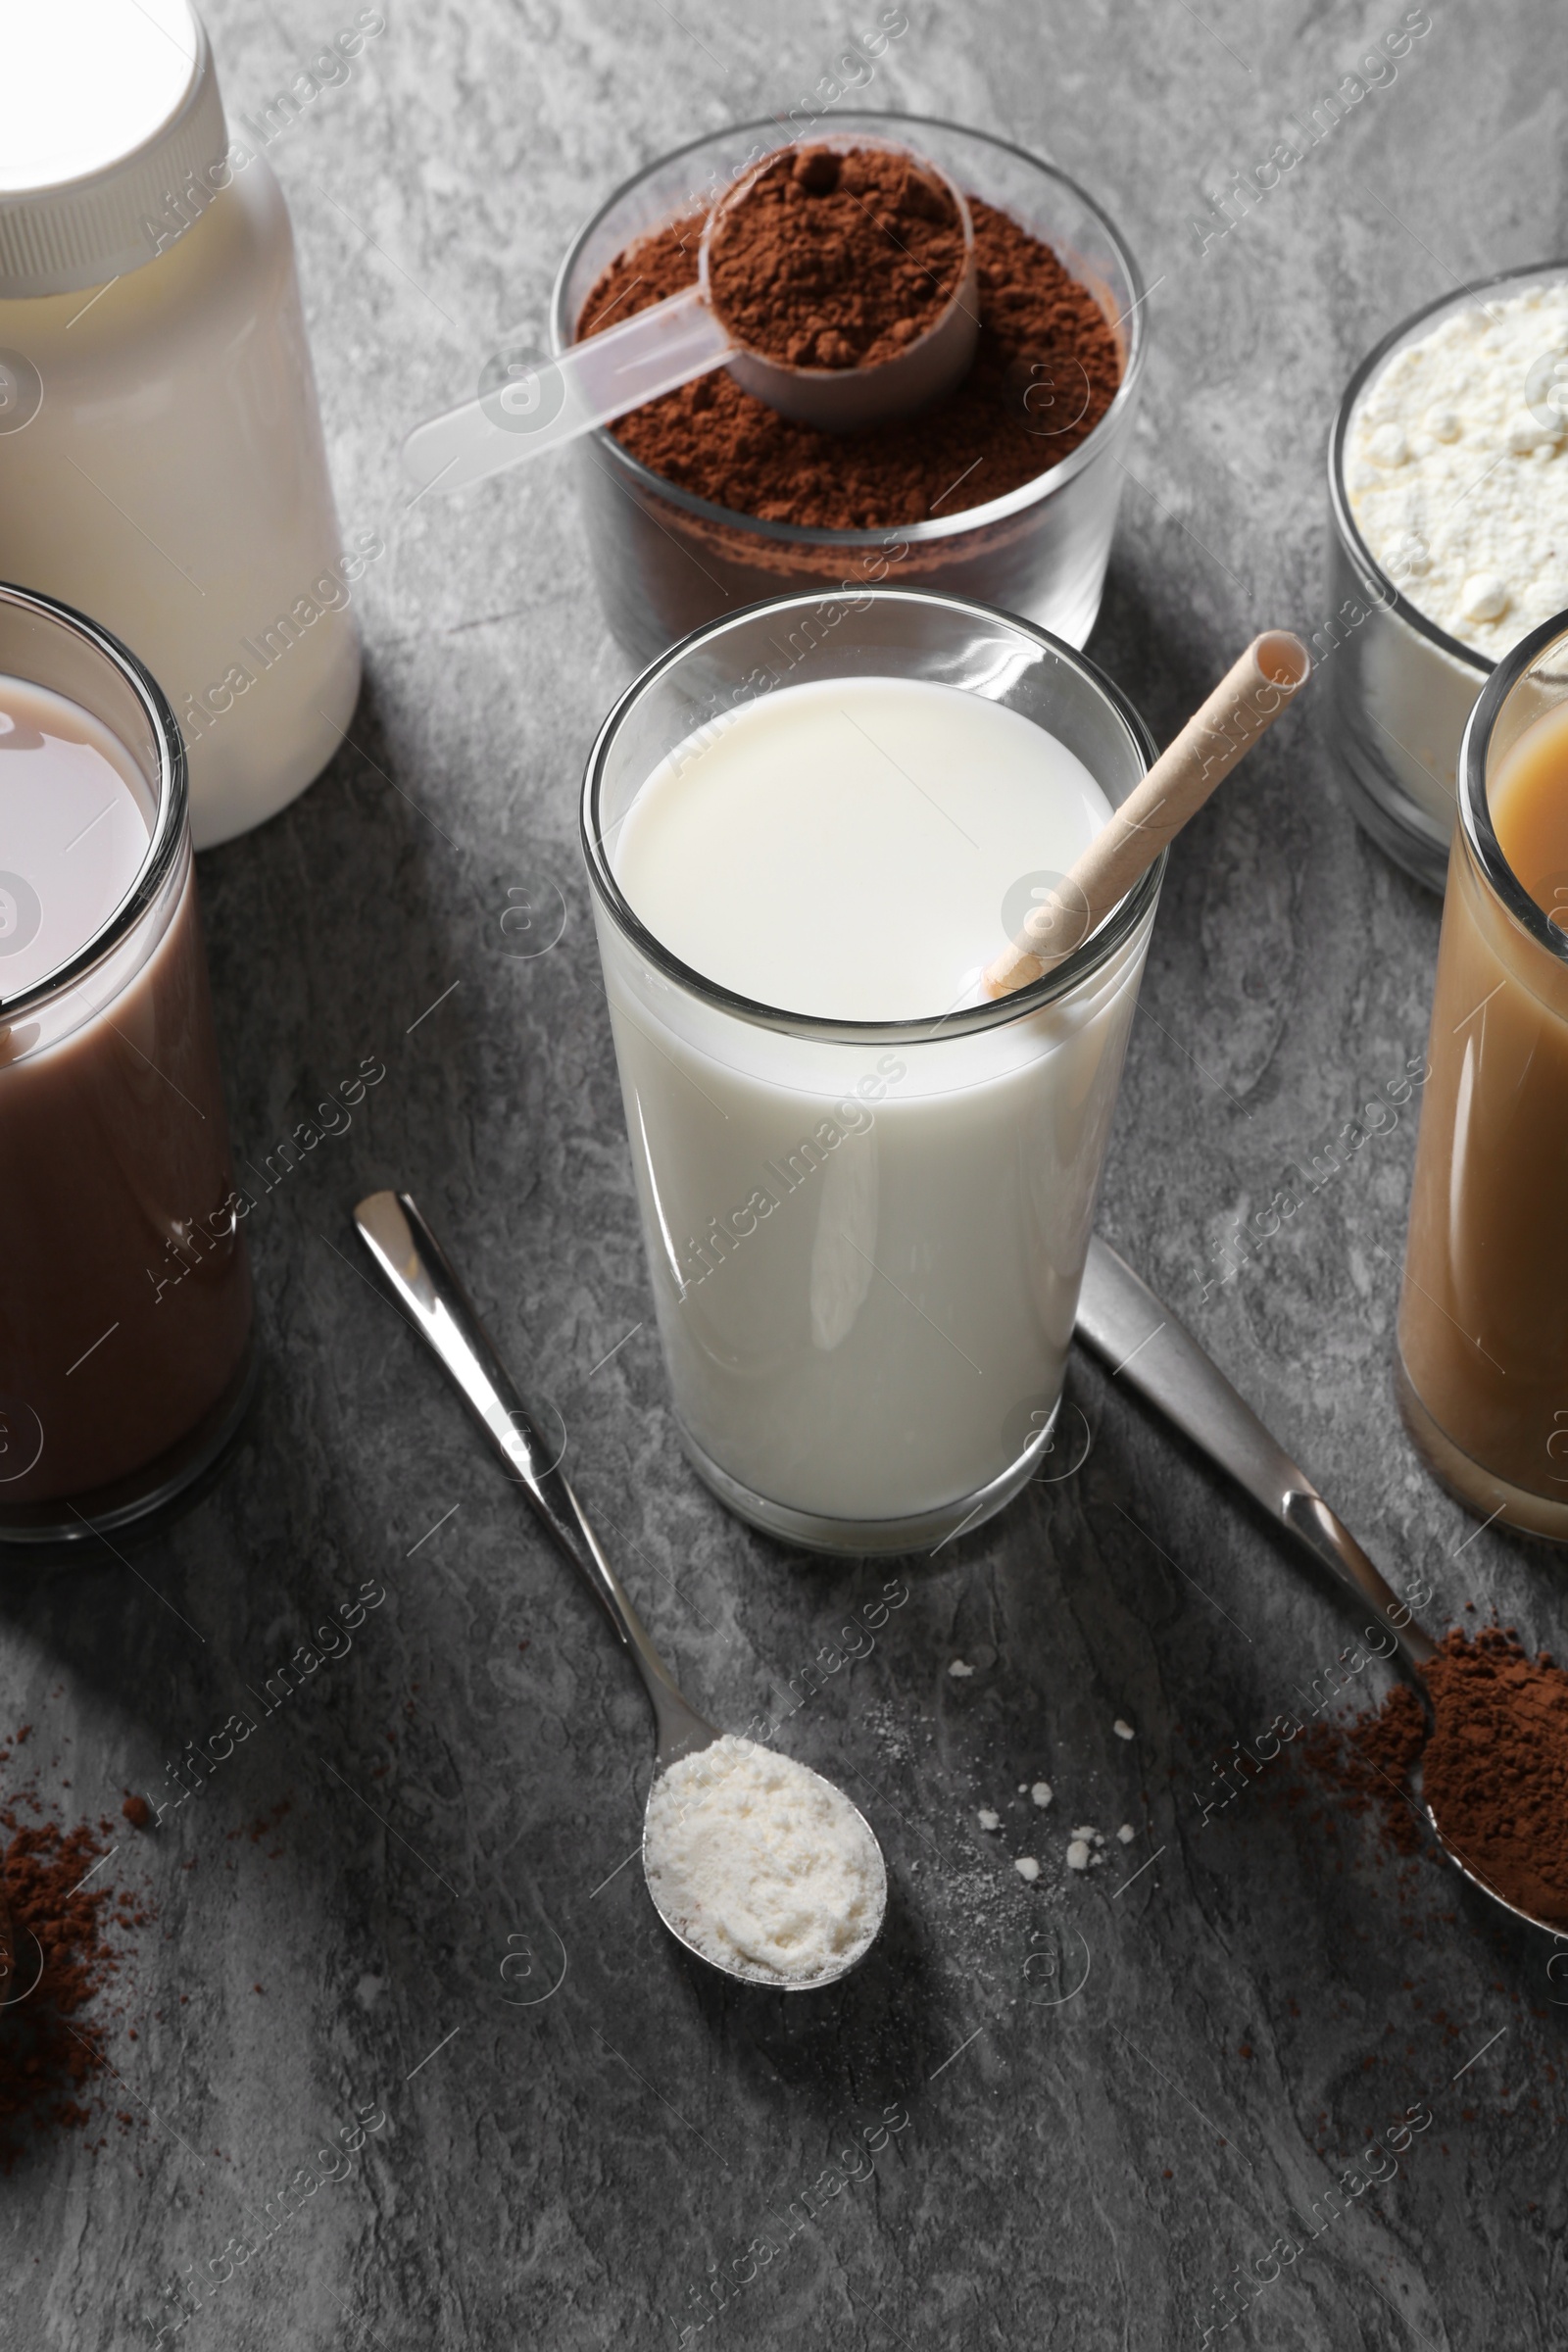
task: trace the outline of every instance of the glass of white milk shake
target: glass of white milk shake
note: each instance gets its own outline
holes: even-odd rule
[[[1092,1216],[1163,861],[1046,979],[998,1003],[985,998],[981,971],[1146,773],[1154,749],[1136,711],[1085,658],[1023,620],[943,595],[876,589],[755,605],[665,653],[625,694],[600,732],[584,781],[583,836],[658,1320],[682,1441],[698,1472],[732,1510],[784,1541],[834,1551],[888,1552],[930,1546],[997,1511],[1044,1467],[1060,1395]]]

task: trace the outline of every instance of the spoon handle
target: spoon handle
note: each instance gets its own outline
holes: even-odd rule
[[[417,1332],[441,1362],[512,1478],[520,1484],[538,1518],[588,1585],[642,1676],[658,1719],[661,1753],[693,1725],[702,1728],[704,1745],[712,1733],[682,1696],[610,1564],[548,1441],[524,1403],[452,1264],[410,1194],[384,1191],[363,1200],[353,1212],[357,1229]]]
[[[576,343],[476,398],[420,423],[408,434],[401,453],[406,472],[425,490],[442,496],[529,461],[719,367],[733,354],[736,345],[694,286]]]
[[[1091,1241],[1076,1321],[1077,1336],[1227,1473],[1326,1568],[1355,1599],[1372,1602],[1412,1665],[1420,1666],[1435,1654],[1436,1646],[1300,1468],[1296,1465],[1193,1337],[1122,1259],[1097,1237]]]

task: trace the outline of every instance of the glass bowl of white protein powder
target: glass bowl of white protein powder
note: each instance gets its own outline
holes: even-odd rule
[[[1312,638],[1314,659],[1328,667],[1335,731],[1356,814],[1372,837],[1407,870],[1436,890],[1443,889],[1454,815],[1459,746],[1469,712],[1497,661],[1537,625],[1568,607],[1568,262],[1518,269],[1442,298],[1410,317],[1374,349],[1350,379],[1335,420],[1328,459],[1333,530],[1330,614]]]

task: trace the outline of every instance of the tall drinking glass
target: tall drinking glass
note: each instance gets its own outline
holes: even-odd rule
[[[0,586],[0,1544],[21,1547],[81,1540],[138,1517],[187,1486],[213,1459],[241,1418],[252,1379],[252,1296],[232,1174],[195,889],[183,744],[168,702],[142,665],[107,632],[51,599]]]
[[[1536,630],[1497,665],[1474,708],[1460,753],[1459,813],[1449,862],[1399,1316],[1398,1395],[1412,1436],[1438,1474],[1470,1508],[1534,1534],[1568,1542],[1568,614]]]
[[[681,961],[640,919],[616,879],[616,833],[637,793],[663,760],[724,713],[788,684],[865,679],[932,681],[1010,708],[1076,754],[1113,806],[1132,792],[1153,756],[1149,734],[1122,695],[1085,659],[1024,620],[946,596],[880,589],[855,596],[782,598],[703,629],[657,661],[621,699],[600,734],[586,775],[581,822],[659,1326],[682,1439],[698,1471],[732,1510],[780,1538],[816,1548],[876,1553],[929,1545],[1000,1509],[1037,1470],[1057,1411],[1098,1185],[1161,874],[1152,867],[1096,934],[1035,987],[939,1018],[894,1022],[809,1017],[740,997]]]

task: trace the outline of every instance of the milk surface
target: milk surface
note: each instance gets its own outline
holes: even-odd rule
[[[843,1041],[768,1027],[708,1004],[662,973],[596,908],[661,1333],[680,1420],[702,1465],[761,1503],[829,1525],[840,1542],[969,1502],[1038,1450],[1057,1403],[1107,1132],[1147,938],[1147,924],[1067,999],[956,1036],[940,1016],[977,999],[980,969],[1004,943],[1002,901],[1021,876],[1067,868],[1108,812],[1106,798],[1077,759],[1023,715],[968,692],[922,682],[863,678],[779,690],[693,738],[654,772],[609,844],[619,885],[644,923],[679,960],[754,1002],[842,1021],[918,1020],[913,1035]]]
[[[693,969],[740,995],[784,1009],[842,1020],[903,1020],[979,1002],[979,973],[1011,934],[1002,924],[1003,900],[1022,875],[1068,868],[1111,814],[1106,798],[1078,758],[1018,712],[960,690],[923,681],[867,677],[799,686],[742,707],[701,747],[684,746],[651,777],[623,821],[612,853],[619,886],[648,928]]]

